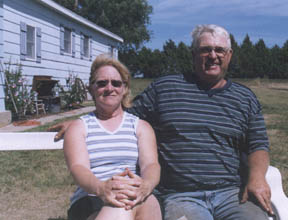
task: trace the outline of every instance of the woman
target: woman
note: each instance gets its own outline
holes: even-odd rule
[[[89,91],[95,102],[96,110],[93,112],[80,118],[72,123],[65,134],[64,141],[64,153],[68,167],[72,175],[79,187],[71,198],[71,206],[68,212],[68,216],[69,220],[95,219],[98,220],[106,219],[128,220],[137,218],[144,219],[161,219],[160,209],[157,201],[151,193],[154,188],[159,182],[160,174],[155,137],[153,130],[149,124],[133,115],[127,113],[124,109],[130,106],[129,94],[130,92],[129,81],[130,75],[126,67],[118,61],[101,55],[92,64],[89,81]]]

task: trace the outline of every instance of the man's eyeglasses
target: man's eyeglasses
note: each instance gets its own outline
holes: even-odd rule
[[[205,46],[201,46],[203,47],[199,47],[198,50],[201,56],[205,56],[209,55],[213,50],[215,52],[217,56],[222,57],[224,57],[226,54],[230,49],[226,47],[217,47]]]
[[[92,83],[93,84],[95,83],[98,88],[102,88],[106,87],[109,83],[110,81],[111,83],[111,85],[116,88],[119,88],[125,83],[120,80],[110,80],[112,81],[106,80],[99,80]]]

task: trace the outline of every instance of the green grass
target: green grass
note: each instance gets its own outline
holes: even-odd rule
[[[151,83],[152,79],[134,79],[134,77],[131,81],[131,87],[132,97],[133,97],[140,93]]]
[[[72,183],[71,178],[67,174],[67,170],[62,151],[57,150],[43,151],[15,151],[0,152],[0,163],[5,166],[0,169],[0,173],[1,177],[0,182],[1,187],[0,192],[9,192],[16,188],[20,187],[25,190],[28,190],[34,187],[40,187],[42,191],[49,191],[49,187],[64,187]]]
[[[66,210],[69,205],[69,198],[75,188],[73,181],[67,169],[62,150],[52,150],[48,151],[22,151],[0,152],[0,162],[1,166],[0,173],[0,198],[5,199],[7,204],[12,205],[0,205],[0,213],[6,213],[12,219],[23,219],[36,220],[40,218],[30,216],[28,210],[26,214],[24,209],[29,209],[30,206],[34,209],[35,216],[42,214],[41,219],[50,220],[54,219],[61,220],[66,220]],[[263,111],[267,126],[271,147],[271,164],[279,168],[283,178],[284,190],[288,196],[288,168],[287,163],[288,153],[287,149],[288,145],[288,81],[273,81],[256,79],[254,80],[236,80],[248,86],[254,91],[263,107]],[[132,88],[132,97],[141,92],[151,81],[150,79],[133,79],[131,84]],[[48,127],[62,121],[77,118],[78,116],[57,120],[51,123],[28,130],[30,131],[46,131]],[[25,201],[29,195],[35,195],[39,198],[29,206]],[[21,209],[25,214],[21,215],[22,218],[12,217]],[[40,207],[46,207],[50,203],[47,213]],[[14,207],[18,207],[17,211]]]

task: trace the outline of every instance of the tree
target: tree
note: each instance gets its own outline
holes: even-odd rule
[[[177,72],[184,74],[192,74],[193,72],[193,62],[192,49],[182,42],[180,42],[176,50],[176,55],[177,57],[175,61],[177,64]]]
[[[282,48],[281,49],[282,58],[281,61],[282,61],[281,64],[281,73],[283,73],[282,76],[283,74],[283,78],[288,78],[288,39],[284,44]]]
[[[73,11],[77,9],[78,1],[79,0],[53,0],[64,7]]]
[[[252,43],[248,35],[249,34],[247,34],[243,41],[243,42],[240,48],[239,59],[241,73],[241,77],[248,78],[253,78],[255,77],[254,68],[253,70],[254,62],[254,57],[255,59],[254,52],[254,48]]]
[[[271,71],[269,73],[269,78],[276,79],[281,79],[288,78],[288,39],[284,44],[282,48],[281,48],[277,45],[276,45],[272,48],[270,52],[271,54],[270,58],[269,63],[271,67]]]
[[[151,49],[144,47],[139,51],[137,58],[139,62],[138,61],[139,72],[143,73],[145,78],[154,78],[159,76],[163,74],[165,70],[165,60],[163,54],[160,50],[157,49],[153,51]]]
[[[262,78],[270,72],[270,64],[269,66],[270,55],[269,51],[265,44],[263,39],[259,39],[259,41],[255,44],[254,48],[255,48],[254,67],[254,72],[257,76],[258,77]]]
[[[163,51],[162,53],[159,49],[155,49],[157,50],[154,50],[152,56],[151,60],[152,60],[151,64],[152,68],[152,77],[157,77],[164,74],[165,72],[165,64],[164,60]]]
[[[272,79],[275,78],[283,78],[283,70],[282,66],[283,60],[282,52],[278,45],[275,45],[270,51],[271,55],[270,62],[269,60],[270,68],[270,72],[268,72],[268,77]]]
[[[231,43],[231,47],[233,51],[233,53],[228,70],[227,76],[232,77],[240,77],[240,63],[239,58],[240,48],[235,40],[234,36],[231,33],[230,35]]]
[[[163,53],[165,61],[165,74],[176,74],[180,73],[179,69],[177,65],[177,47],[174,41],[170,39],[164,44],[163,49]]]

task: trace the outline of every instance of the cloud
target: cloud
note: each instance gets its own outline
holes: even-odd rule
[[[288,1],[278,0],[191,0],[148,0],[149,4],[153,6],[153,14],[151,17],[151,27],[154,33],[151,44],[155,47],[162,45],[166,40],[171,39],[176,42],[183,41],[189,44],[191,41],[190,32],[197,24],[207,24],[212,23],[220,25],[226,28],[229,32],[233,34],[237,42],[241,43],[247,33],[253,42],[257,42],[261,37],[269,47],[277,43],[280,47],[286,41],[288,34],[288,30],[284,28],[287,23],[288,13]]]
[[[154,11],[153,19],[155,23],[159,23],[170,22],[179,24],[191,21],[193,18],[201,16],[201,17],[206,16],[232,16],[236,14],[240,14],[243,16],[288,16],[288,2],[281,0],[216,0],[151,0],[148,2],[153,5]]]

